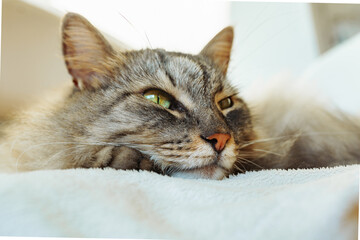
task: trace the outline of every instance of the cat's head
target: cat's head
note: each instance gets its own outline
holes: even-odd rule
[[[233,29],[229,27],[225,28],[212,39],[198,55],[193,55],[166,51],[161,49],[150,49],[120,52],[115,50],[95,28],[86,19],[76,14],[70,13],[65,16],[63,27],[63,51],[67,67],[75,85],[72,97],[77,102],[79,111],[88,111],[89,118],[83,134],[95,141],[125,145],[136,149],[149,156],[160,167],[167,170],[169,174],[187,177],[197,177],[219,179],[234,171],[234,164],[243,155],[250,151],[246,144],[254,138],[249,110],[243,100],[237,96],[237,91],[226,78],[233,38]]]

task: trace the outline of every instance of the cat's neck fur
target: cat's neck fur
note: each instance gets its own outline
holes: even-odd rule
[[[253,115],[254,127],[260,142],[263,138],[262,147],[267,151],[264,156],[253,161],[262,167],[255,166],[249,167],[255,169],[270,168],[293,169],[302,168],[325,167],[360,163],[360,127],[359,116],[353,116],[344,113],[330,104],[332,102],[313,88],[313,84],[302,82],[296,82],[280,77],[258,87],[255,83],[253,90],[247,93],[249,106]],[[285,87],[286,91],[282,91]]]

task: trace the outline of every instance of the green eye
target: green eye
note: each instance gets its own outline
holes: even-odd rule
[[[173,98],[170,95],[163,91],[154,89],[149,90],[145,91],[144,96],[147,99],[164,107],[168,109],[169,108],[170,108],[172,101]]]
[[[222,110],[232,107],[233,103],[230,97],[229,97],[227,98],[226,98],[218,102],[219,105],[221,109]]]

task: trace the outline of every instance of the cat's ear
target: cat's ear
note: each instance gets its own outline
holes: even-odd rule
[[[225,75],[227,71],[230,58],[234,34],[233,27],[230,26],[225,28],[216,35],[203,49],[200,53],[200,55],[203,55],[212,59],[217,66],[221,69],[224,74]]]
[[[114,56],[114,51],[110,45],[98,30],[83,17],[81,15],[73,13],[69,13],[63,18],[62,33],[62,37],[63,53],[68,71],[72,75],[74,84],[81,90],[86,89],[95,89],[105,84],[104,80],[111,76],[113,69],[112,59]]]

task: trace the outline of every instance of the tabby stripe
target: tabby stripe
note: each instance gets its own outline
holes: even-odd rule
[[[197,64],[201,69],[202,71],[203,81],[206,82],[208,81],[210,75],[209,74],[206,69],[206,66],[205,65],[201,63],[197,63]],[[204,86],[206,86],[205,84]]]
[[[128,130],[116,133],[113,134],[108,137],[108,140],[112,140],[111,141],[115,140],[120,139],[128,135],[131,135],[136,134],[144,130],[141,127],[140,129],[134,130]]]
[[[174,87],[176,87],[176,82],[172,76],[171,73],[168,72],[166,68],[166,62],[164,54],[160,52],[158,52],[158,56],[160,57],[161,64],[162,62],[164,72]]]
[[[169,79],[173,86],[176,87],[176,82],[175,81],[169,72],[168,72],[165,68],[164,71],[166,75]]]
[[[131,95],[131,93],[127,92],[124,93],[118,96],[112,101],[111,100],[110,104],[105,105],[101,110],[100,108],[100,113],[104,115],[108,115],[113,109],[115,107],[121,102],[125,100],[125,99]]]

